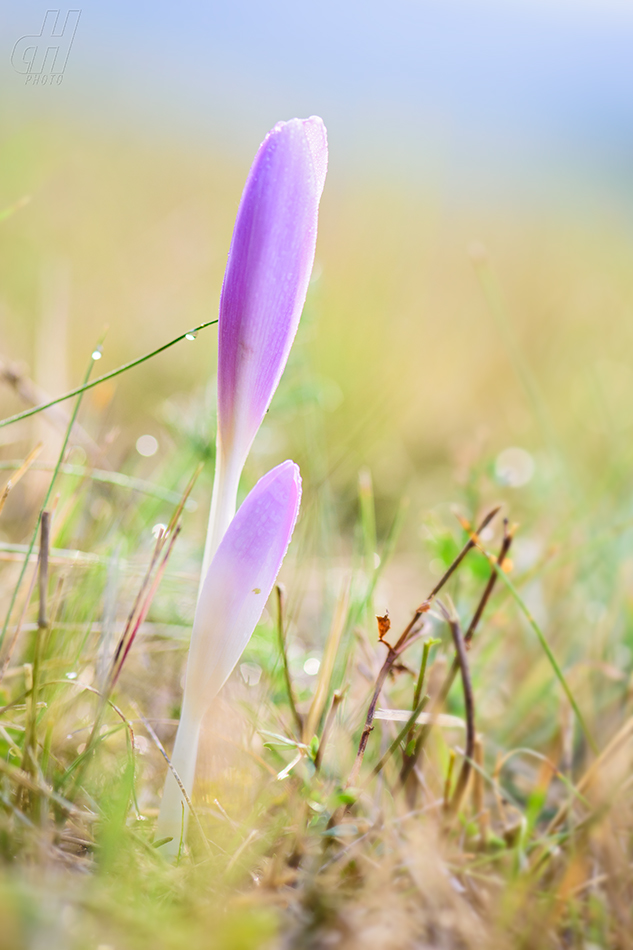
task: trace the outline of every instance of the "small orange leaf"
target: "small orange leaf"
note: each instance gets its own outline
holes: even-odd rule
[[[388,611],[386,611],[385,615],[376,617],[378,625],[379,639],[381,642],[389,631],[391,624],[391,620],[390,622]]]

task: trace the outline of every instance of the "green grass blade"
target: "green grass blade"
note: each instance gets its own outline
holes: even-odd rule
[[[561,668],[552,651],[543,632],[533,616],[513,583],[503,569],[499,567],[491,555],[486,555],[496,571],[499,578],[504,583],[535,634],[548,660],[568,699],[588,743],[594,753],[598,754],[598,747],[587,726]]]
[[[54,399],[19,413],[0,421],[0,429],[23,419],[28,418],[61,402],[82,394],[87,390],[93,388],[103,382],[113,378],[139,365],[166,350],[186,338],[192,339],[197,332],[212,325],[217,324],[218,320],[216,319],[204,323],[178,336],[160,347],[89,382],[87,380],[80,386]]]

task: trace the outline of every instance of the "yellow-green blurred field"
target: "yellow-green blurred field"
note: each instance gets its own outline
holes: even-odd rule
[[[630,679],[633,668],[633,301],[632,234],[612,212],[589,199],[555,210],[450,200],[399,179],[361,179],[332,152],[322,207],[314,277],[291,360],[246,468],[244,489],[284,457],[298,461],[304,481],[302,517],[281,576],[286,589],[286,647],[300,714],[308,715],[325,652],[341,640],[315,734],[321,735],[333,688],[345,692],[317,770],[310,735],[296,736],[284,686],[273,602],[207,726],[197,798],[208,844],[197,832],[177,869],[162,863],[150,841],[165,765],[142,717],[169,749],[178,712],[185,649],[193,611],[213,474],[215,327],[85,395],[68,457],[55,489],[49,594],[50,627],[37,641],[37,596],[25,605],[31,566],[14,608],[0,666],[23,610],[22,624],[0,686],[0,852],[4,861],[0,948],[155,948],[631,947]],[[248,163],[222,153],[104,137],[33,123],[5,139],[0,152],[0,210],[31,199],[0,221],[0,402],[3,418],[28,407],[28,392],[59,394],[80,384],[91,353],[107,329],[97,373],[106,372],[215,316],[230,235]],[[482,758],[456,817],[445,817],[445,778],[456,749],[455,775],[463,753],[463,733],[434,729],[418,766],[416,791],[398,789],[398,749],[376,778],[370,775],[401,727],[376,722],[353,797],[343,794],[385,646],[378,644],[374,615],[389,611],[393,630],[400,631],[468,538],[456,515],[474,525],[497,503],[503,510],[480,540],[496,554],[505,515],[516,528],[507,575],[553,652],[588,729],[584,733],[526,614],[499,581],[469,653]],[[35,417],[0,430],[4,481],[41,439],[39,460],[10,493],[0,516],[0,590],[8,607],[66,422],[59,417]],[[95,714],[100,668],[129,611],[151,555],[154,525],[167,522],[199,461],[206,463],[183,515],[181,536],[113,700],[133,728],[134,742],[112,708],[94,757],[76,772]],[[466,627],[492,569],[481,552],[473,551],[447,587]],[[422,649],[419,642],[387,682],[379,705],[410,710]],[[424,631],[441,641],[431,649],[428,688],[431,698],[454,655],[447,626],[435,612]],[[448,713],[465,714],[458,681],[446,700]],[[145,457],[135,447],[140,436],[154,435],[158,451]],[[35,730],[30,760],[24,751],[29,728]],[[33,663],[39,666],[39,694],[32,690]]]

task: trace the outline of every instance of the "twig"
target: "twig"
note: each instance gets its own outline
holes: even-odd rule
[[[347,787],[356,784],[370,733],[373,729],[373,722],[376,706],[385,681],[395,662],[404,650],[414,642],[412,633],[421,616],[430,609],[431,602],[446,583],[468,553],[477,544],[477,536],[492,520],[500,509],[498,505],[485,516],[475,535],[471,535],[468,541],[445,573],[415,612],[412,619],[404,630],[394,646],[389,645],[384,639],[380,640],[388,647],[387,656],[379,673],[369,707],[356,758],[347,783]]]
[[[471,621],[464,639],[465,644],[468,649],[494,588],[497,577],[497,570],[492,566],[490,575],[482,596]],[[421,730],[412,755],[405,760],[402,767],[400,778],[403,785],[407,782],[408,777],[418,760],[433,724],[432,721]],[[445,702],[459,669],[459,663],[456,656],[433,703],[433,710],[439,709]],[[513,532],[509,527],[507,517],[504,521],[504,535],[497,559],[497,565],[500,569],[506,558],[513,540]],[[481,525],[477,532],[470,531],[472,541],[474,546],[480,545],[478,536],[482,529]],[[468,526],[462,522],[464,530],[470,530]]]
[[[113,689],[118,679],[138,631],[148,612],[163,575],[174,546],[181,529],[180,523],[174,530],[167,549],[150,585],[149,581],[155,562],[154,557],[142,586],[143,593],[149,585],[146,596],[140,607],[133,626],[131,626],[133,612],[130,617],[130,624],[126,629],[118,645],[112,667],[111,680],[109,689]]]
[[[430,593],[418,608],[415,613],[411,621],[405,629],[395,646],[396,650],[406,639],[421,616],[429,609],[430,603],[447,582],[469,552],[477,543],[477,537],[488,525],[492,521],[499,511],[501,506],[497,506],[486,515],[478,528],[475,536],[471,535],[468,541]]]
[[[116,648],[112,664],[108,692],[114,688],[138,631],[146,617],[181,529],[180,519],[188,498],[203,467],[201,462],[193,474],[170,519],[167,529],[162,532],[157,539],[151,561],[131,610],[123,633]],[[167,544],[167,550],[152,579],[152,574],[165,545]]]
[[[465,644],[469,644],[478,626],[489,599],[493,591],[497,577],[497,571],[492,568],[487,584],[477,608],[466,633],[464,637]],[[497,564],[500,569],[507,556],[514,537],[514,530],[509,527],[508,519],[504,518],[503,524],[504,528],[503,538],[500,550],[497,559]]]
[[[481,619],[486,606],[493,591],[498,575],[497,571],[493,566],[487,584],[464,637],[465,648],[468,649]],[[442,705],[445,701],[459,669],[458,657],[455,657],[437,698],[437,706]],[[496,563],[500,570],[506,558],[513,540],[513,532],[509,529],[507,517],[504,521],[504,535]],[[479,538],[474,538],[476,545]]]
[[[474,698],[468,665],[466,649],[458,618],[453,610],[449,611],[442,602],[438,600],[438,605],[450,628],[453,639],[461,674],[464,696],[466,719],[466,747],[464,759],[454,791],[448,807],[448,814],[452,816],[457,812],[468,782],[475,745]]]
[[[395,647],[390,646],[384,639],[380,641],[388,647],[388,653],[378,675],[368,710],[365,725],[361,737],[355,762],[347,783],[347,787],[356,783],[369,737],[373,729],[373,723],[376,707],[383,685],[402,653],[417,641],[423,635],[419,631],[404,642],[402,636]]]
[[[398,655],[393,647],[389,646],[388,653],[379,673],[374,689],[366,717],[365,725],[362,732],[356,757],[354,764],[347,782],[347,786],[354,786],[358,778],[368,740],[373,728],[373,722],[376,706],[384,683]]]
[[[292,684],[286,650],[283,613],[284,601],[284,592],[281,585],[277,584],[275,589],[276,593],[278,613],[277,616],[277,628],[280,652],[281,656],[288,701],[292,715],[296,724],[298,737],[301,738],[303,730],[303,720],[297,708],[296,701]]]
[[[50,402],[50,394],[37,385],[23,373],[19,365],[0,359],[0,379],[9,385],[27,406],[33,407]],[[76,442],[84,448],[91,462],[100,459],[107,468],[103,450],[90,436],[79,423],[75,422],[73,433]],[[44,411],[44,418],[51,426],[63,432],[67,427],[69,420],[68,414],[64,408],[54,406]]]
[[[3,509],[10,492],[21,479],[33,464],[43,448],[43,443],[39,443],[29,454],[26,459],[17,465],[14,472],[9,478],[2,491],[0,498],[0,514]]]

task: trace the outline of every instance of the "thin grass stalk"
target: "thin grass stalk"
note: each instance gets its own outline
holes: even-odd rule
[[[48,506],[59,471],[65,455],[70,438],[88,380],[95,362],[95,353],[100,351],[100,343],[91,356],[84,380],[84,385],[70,395],[78,395],[64,438],[55,468],[42,505],[38,515],[36,523],[26,555],[24,559],[18,580],[14,588],[0,636],[0,650],[4,641],[10,620],[15,604],[38,534],[43,512]],[[4,423],[0,422],[0,427],[8,423],[5,419]]]
[[[453,606],[449,611],[443,603],[438,600],[438,605],[450,628],[461,673],[466,717],[466,749],[462,765],[455,788],[447,809],[449,817],[455,815],[459,808],[468,783],[474,751],[475,741],[475,716],[474,697],[468,664],[467,655],[464,639],[458,619]]]
[[[297,708],[288,661],[285,638],[284,625],[284,592],[281,585],[277,584],[275,589],[277,604],[277,629],[279,648],[282,661],[282,666],[288,701],[293,719],[295,723],[298,738],[301,738],[303,730],[303,720]]]
[[[10,425],[23,419],[28,418],[64,401],[81,395],[86,391],[135,367],[158,355],[182,340],[193,339],[198,332],[212,325],[216,325],[219,320],[215,319],[203,323],[181,334],[167,343],[146,354],[115,369],[89,382],[87,378],[82,385],[58,397],[0,421],[0,428]]]
[[[47,614],[48,561],[50,534],[51,513],[47,510],[42,512],[41,523],[39,565],[39,605],[38,626],[35,639],[29,707],[25,731],[22,761],[22,769],[26,771],[32,771],[33,763],[36,759],[36,739],[38,704],[40,680],[41,655],[43,638],[48,627]]]

